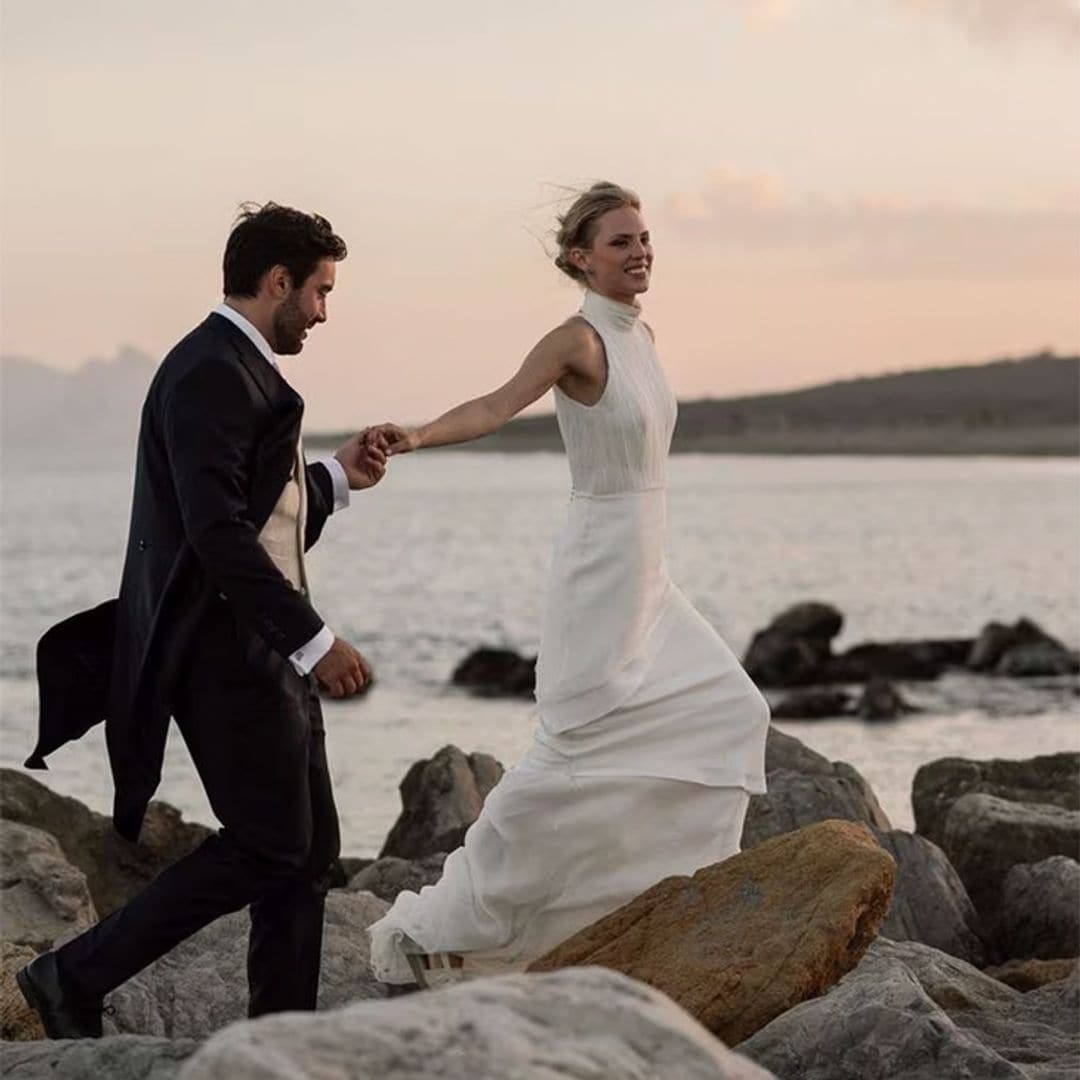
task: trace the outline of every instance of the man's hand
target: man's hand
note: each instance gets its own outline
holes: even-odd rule
[[[387,457],[385,444],[376,439],[368,438],[371,428],[353,436],[335,452],[334,456],[344,469],[351,490],[360,490],[368,488],[379,482],[385,473]]]
[[[391,423],[383,423],[367,429],[365,437],[370,444],[381,448],[389,455],[395,455],[409,452],[419,448],[419,440],[417,431],[407,429],[397,424]]]
[[[336,637],[331,648],[314,667],[313,673],[321,686],[334,698],[343,698],[353,696],[360,692],[370,683],[372,676],[370,667],[365,659],[350,643]]]

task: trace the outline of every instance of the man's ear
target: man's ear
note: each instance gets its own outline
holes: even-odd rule
[[[292,281],[288,269],[283,265],[272,266],[266,273],[265,284],[272,298],[278,300],[285,298],[292,291]]]

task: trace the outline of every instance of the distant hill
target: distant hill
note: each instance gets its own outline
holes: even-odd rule
[[[942,454],[1080,454],[1080,357],[1041,353],[1027,357],[997,360],[983,364],[925,369],[835,382],[800,390],[735,398],[698,400],[682,403],[673,442],[674,452]],[[561,444],[553,414],[517,419],[497,434],[473,444],[477,449],[507,451],[559,449]]]

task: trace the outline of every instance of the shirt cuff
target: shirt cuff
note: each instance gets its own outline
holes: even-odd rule
[[[308,676],[318,662],[328,653],[334,642],[335,636],[329,627],[325,626],[308,642],[288,657],[290,661],[300,676]]]
[[[348,506],[350,502],[350,492],[348,480],[344,468],[336,458],[330,457],[319,462],[327,469],[332,481],[334,497],[333,509],[335,512]]]

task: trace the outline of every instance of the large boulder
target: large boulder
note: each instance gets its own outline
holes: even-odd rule
[[[1080,812],[1046,804],[1011,802],[989,794],[965,794],[954,802],[947,817],[941,847],[961,878],[976,909],[991,928],[995,922],[1003,883],[1009,871],[1019,864],[1041,861],[1055,855],[1065,855],[1072,859],[1080,852]]]
[[[108,997],[116,1015],[105,1019],[107,1033],[136,1033],[155,1036],[203,1038],[224,1026],[247,1016],[248,991],[246,965],[250,919],[246,910],[223,917],[174,948],[167,955],[129,980]],[[365,929],[388,910],[389,905],[371,895],[334,890],[328,895],[323,936],[319,1003],[321,1008],[333,1008],[351,1001],[384,997],[387,991],[370,973],[370,955]]]
[[[795,605],[780,614],[763,630],[755,634],[743,660],[743,666],[757,685],[764,687],[784,687],[806,685],[821,681],[820,675],[831,654],[831,641],[839,632],[843,624],[843,615],[829,604],[808,602]]]
[[[957,1076],[986,1080],[1063,1080],[1075,1076],[1080,1057],[1076,1020],[1080,997],[1078,976],[1024,994],[1001,983],[959,960],[916,942],[895,943],[879,937],[856,968],[823,996],[806,1002],[780,1016],[736,1048],[785,1080],[941,1080]]]
[[[52,1040],[30,1043],[0,1044],[0,1074],[13,1080],[174,1080],[186,1060],[194,1053],[199,1044],[192,1039],[175,1040],[152,1037],[118,1036],[98,1039]]]
[[[987,624],[973,644],[966,661],[968,667],[973,670],[1014,677],[1049,676],[1076,673],[1080,668],[1077,657],[1030,619],[1021,618],[1012,626],[994,622]]]
[[[826,821],[774,839],[686,877],[668,877],[616,911],[567,940],[531,965],[529,971],[541,972],[594,963],[623,972],[663,991],[726,1043],[739,1042],[797,1003],[821,994],[856,964],[874,936],[889,906],[895,863],[864,826],[844,821]]]
[[[115,832],[109,818],[90,810],[76,799],[58,795],[21,770],[0,769],[0,818],[39,828],[55,837],[68,861],[84,873],[98,914],[103,918],[125,903],[170,864],[190,852],[212,832],[205,826],[184,822],[179,811],[165,803],[150,803],[138,844],[126,841]]]
[[[996,759],[983,761],[954,758],[940,759],[919,767],[913,780],[912,799],[916,831],[942,846],[944,824],[953,803],[964,794],[983,793],[1011,801],[1049,804],[1072,810],[1080,809],[1080,753],[1064,752],[1021,760]]]
[[[751,796],[743,831],[741,845],[744,850],[768,839],[820,821],[838,819],[861,822],[882,830],[891,830],[891,825],[869,784],[853,767],[843,762],[833,762],[805,747],[799,740],[770,727],[766,745],[767,793]]]
[[[29,946],[15,944],[0,940],[0,1040],[13,1041],[41,1040],[46,1037],[37,1013],[30,1008],[16,982],[14,975],[37,956],[37,950]]]
[[[446,853],[436,853],[417,860],[407,860],[389,856],[377,859],[359,872],[348,883],[348,890],[368,892],[387,902],[392,902],[401,891],[419,892],[422,887],[433,884],[441,878]]]
[[[488,794],[503,774],[502,765],[491,756],[480,753],[465,755],[457,746],[447,745],[432,758],[416,762],[409,770],[399,786],[403,809],[387,838],[379,855],[415,860],[439,852],[448,852],[461,845],[466,831],[478,816]]]
[[[855,646],[828,660],[819,675],[819,681],[856,683],[862,683],[877,679],[925,681],[935,679],[949,667],[959,667],[965,662],[971,647],[971,639],[933,639],[909,641],[871,642]]]
[[[180,1080],[293,1080],[298,1077],[395,1080],[511,1080],[528,1077],[579,1080],[767,1080],[772,1075],[728,1050],[662,994],[613,972],[591,968],[538,977],[520,975],[481,979],[434,993],[419,994],[385,1003],[360,1003],[330,1014],[283,1014],[229,1027],[206,1043],[181,1071]]]
[[[1001,952],[1008,957],[1050,960],[1080,955],[1080,864],[1075,859],[1059,855],[1035,863],[1012,866],[1003,880],[998,914],[996,942]]]
[[[70,936],[85,930],[95,922],[97,917],[84,874],[69,863],[56,840],[50,834],[30,826],[0,819],[0,938],[11,943],[27,945],[38,951],[49,950],[56,938]]]
[[[451,680],[454,685],[464,687],[481,696],[531,697],[535,689],[536,657],[523,657],[512,650],[486,647],[475,650],[463,659],[454,670]]]
[[[898,830],[875,831],[879,842],[892,855],[897,865],[891,905],[879,931],[882,936],[898,941],[917,941],[981,967],[985,959],[985,948],[980,936],[978,917],[961,879],[939,847],[922,837]]]

